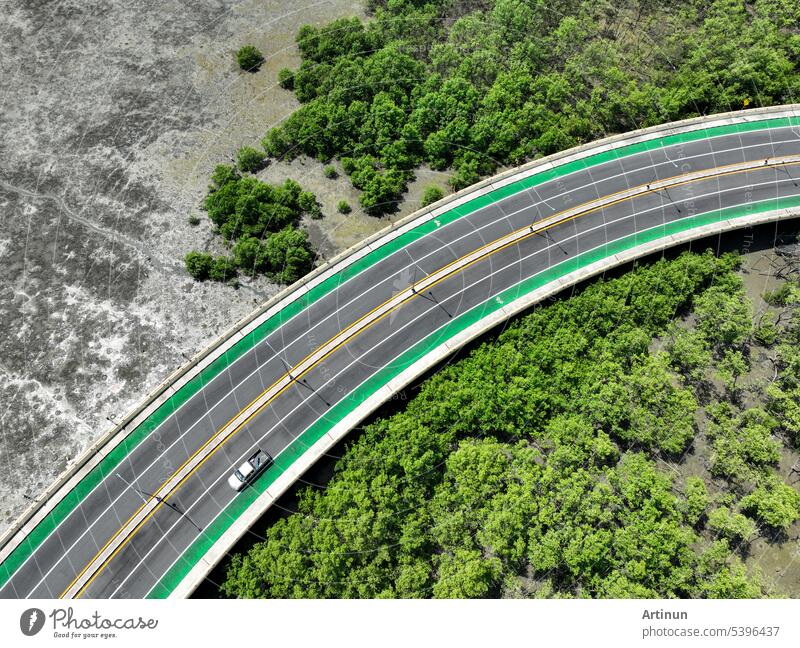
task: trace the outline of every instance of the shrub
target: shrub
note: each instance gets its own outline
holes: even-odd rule
[[[743,515],[738,513],[732,513],[727,507],[720,507],[711,512],[708,521],[708,526],[712,531],[720,536],[732,541],[741,543],[749,541],[756,534],[756,526],[752,521]]]
[[[288,90],[294,90],[294,73],[290,69],[286,68],[282,68],[278,74],[278,82],[281,88]]]
[[[752,331],[752,309],[750,301],[745,296],[742,287],[735,291],[728,290],[727,287],[714,285],[695,299],[695,308],[699,329],[712,344],[716,344],[722,347],[742,344]]]
[[[776,318],[773,312],[767,312],[760,320],[753,333],[754,340],[759,344],[766,347],[772,346],[776,341],[778,337],[778,328],[776,324]]]
[[[236,279],[238,272],[234,260],[229,257],[219,256],[214,261],[209,272],[209,278],[215,281],[221,282],[225,282]]]
[[[264,244],[254,237],[242,237],[237,242],[233,249],[233,257],[236,264],[242,271],[249,275],[254,276],[269,270],[269,265]]]
[[[762,409],[753,407],[734,417],[732,407],[726,403],[708,406],[707,411],[711,419],[707,428],[707,435],[712,442],[711,469],[712,474],[739,482],[755,479],[771,465],[776,465],[780,458],[780,443],[771,436],[778,422]]]
[[[367,166],[363,168],[364,173],[358,184],[355,179],[359,169],[352,176],[354,186],[363,190],[359,200],[361,205],[368,214],[377,215],[393,211],[396,207],[406,187],[407,178],[405,173],[392,169],[385,171],[373,169]]]
[[[337,209],[340,213],[344,214],[348,214],[352,211],[351,207],[348,202],[344,200],[340,200],[337,204]]]
[[[290,225],[285,228],[269,236],[266,243],[266,256],[272,269],[272,277],[275,281],[288,284],[295,282],[311,269],[313,260],[306,233]]]
[[[737,380],[748,372],[748,363],[740,349],[725,349],[718,365],[718,374],[725,386],[729,394],[735,399],[738,397]]]
[[[688,478],[686,484],[686,502],[687,518],[691,525],[697,524],[705,513],[709,500],[706,487],[702,479],[693,476]]]
[[[438,201],[444,197],[444,191],[439,187],[435,185],[429,185],[424,191],[421,202],[422,206],[426,206]]]
[[[341,160],[342,167],[345,173],[349,175],[353,174],[357,167],[355,159],[350,157],[343,157]]]
[[[711,361],[711,353],[704,335],[696,331],[689,331],[681,327],[673,325],[668,328],[666,347],[669,357],[671,366],[680,372],[689,381],[699,382],[703,379],[704,371]]]
[[[191,251],[185,255],[185,266],[190,275],[197,281],[203,281],[209,278],[209,274],[211,270],[213,262],[213,257],[209,254],[196,251]]]
[[[742,510],[750,516],[760,521],[767,526],[776,529],[787,530],[800,516],[800,495],[795,489],[779,480],[774,475],[765,480],[754,492],[744,498],[741,503]]]
[[[773,291],[768,291],[764,293],[763,298],[768,305],[775,306],[785,306],[797,304],[800,299],[800,291],[795,283],[787,281]]]
[[[302,212],[299,203],[300,188],[295,181],[288,180],[282,185],[272,185],[251,177],[245,177],[228,183],[208,195],[204,205],[210,218],[219,228],[224,237],[229,240],[235,240],[242,236],[255,236],[261,239],[268,231],[277,231],[287,225],[298,221]]]
[[[201,221],[200,217],[195,214],[192,214],[188,219],[188,223],[193,226],[198,226]]]
[[[298,204],[301,209],[313,217],[317,217],[321,216],[321,211],[315,195],[310,191],[301,191],[298,197]]]
[[[335,166],[329,164],[324,167],[324,174],[326,178],[330,179],[334,179],[338,177],[338,173]]]
[[[245,45],[238,50],[236,54],[236,59],[239,66],[243,71],[255,72],[265,60],[261,52],[254,45]]]
[[[240,179],[240,175],[233,166],[221,164],[223,165],[217,165],[212,173],[211,180],[211,184],[208,191],[213,192],[223,187],[230,182],[236,181]]]
[[[262,168],[266,157],[264,153],[252,147],[246,146],[240,148],[237,154],[237,165],[239,169],[244,172],[255,172]]]

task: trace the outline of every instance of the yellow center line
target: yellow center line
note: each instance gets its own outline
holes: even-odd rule
[[[609,194],[606,198],[638,191],[645,187],[644,191],[621,197],[593,207],[581,208],[602,200],[596,198],[581,205],[558,212],[542,220],[555,221],[531,232],[531,224],[518,229],[498,239],[485,244],[446,264],[431,274],[437,274],[458,263],[463,259],[491,246],[504,238],[510,238],[509,242],[446,273],[425,288],[430,288],[491,255],[530,237],[583,216],[629,200],[660,191],[663,187],[649,188],[654,184],[669,183],[670,188],[750,171],[759,170],[761,166],[727,170],[754,161],[729,164],[703,171],[696,171],[638,185]],[[92,577],[76,592],[76,598],[82,594],[111,560],[159,509],[164,501],[170,497],[221,447],[245,425],[291,386],[294,381],[287,383],[234,429],[230,434],[175,485],[166,496],[162,497],[150,513],[138,523],[125,540],[103,562]],[[289,375],[285,373],[257,396],[228,421],[184,462],[155,492],[157,493],[203,450],[229,425],[240,415]],[[420,294],[412,292],[397,304],[350,337],[343,339],[305,369],[294,377],[299,380],[342,346],[365,330]],[[94,562],[124,529],[155,497],[150,497],[129,518],[87,564],[58,598],[63,598]],[[392,300],[393,296],[360,317],[320,346],[324,346],[356,326]],[[800,161],[791,160],[794,156],[770,159],[769,167],[780,165],[799,165]],[[675,182],[670,181],[704,172],[717,170],[721,172]],[[579,210],[571,216],[557,220],[558,215],[575,210]],[[294,366],[299,366],[313,355],[313,350]],[[409,287],[411,288],[425,281],[425,277]],[[527,229],[528,235],[518,236]]]

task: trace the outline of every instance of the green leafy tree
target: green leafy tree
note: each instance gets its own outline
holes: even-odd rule
[[[422,206],[426,206],[438,201],[444,197],[444,191],[439,187],[435,185],[430,185],[424,190],[421,202]]]
[[[729,509],[725,507],[721,507],[712,511],[709,515],[708,522],[708,526],[710,530],[720,536],[729,540],[737,545],[749,542],[756,535],[756,527],[753,521],[739,513],[734,513]]]
[[[769,411],[776,416],[782,427],[796,444],[800,443],[800,386],[796,386],[777,384],[771,384],[767,390]]]
[[[731,554],[729,542],[724,538],[715,542],[701,555],[698,567],[699,582],[697,595],[704,598],[727,599],[741,599],[758,598],[764,594],[758,578],[749,578],[746,569],[739,558]]]
[[[288,90],[294,90],[294,73],[290,69],[286,68],[282,68],[278,74],[278,82],[281,88]]]
[[[254,45],[245,45],[238,50],[236,54],[236,59],[239,66],[243,71],[255,72],[265,60],[261,52]]]
[[[202,281],[208,279],[213,265],[213,259],[211,255],[207,253],[203,253],[195,251],[190,251],[185,258],[185,266],[187,271],[195,280]]]
[[[292,283],[308,272],[312,268],[313,258],[307,236],[303,231],[290,227],[270,235],[266,242],[265,254],[272,270],[272,278],[281,283]]]
[[[720,378],[722,379],[728,392],[736,398],[738,393],[737,383],[738,379],[746,374],[748,370],[748,363],[740,349],[732,350],[727,348],[723,354],[718,366]]]
[[[264,166],[265,154],[258,150],[248,146],[241,147],[237,154],[237,165],[239,169],[244,172],[256,172]]]
[[[211,177],[210,194],[229,183],[238,181],[240,176],[235,168],[229,165],[217,165],[214,170]]]
[[[741,500],[741,507],[744,512],[768,527],[776,529],[787,530],[800,516],[800,493],[774,476],[770,476],[753,492]]]
[[[667,368],[666,354],[646,359],[641,365],[635,366],[629,375],[618,374],[618,382],[607,383],[601,376],[599,383],[589,392],[588,411],[614,436],[625,442],[639,444],[644,447],[657,447],[669,454],[682,452],[694,435],[694,413],[697,407],[696,399],[689,389],[676,387]]]
[[[725,404],[707,408],[711,419],[706,432],[712,441],[711,470],[713,474],[741,482],[757,479],[771,465],[775,465],[779,460],[780,443],[771,436],[778,422],[760,408],[754,408],[747,410],[739,416],[735,416],[731,407]]]
[[[696,525],[702,518],[705,514],[709,501],[707,490],[703,480],[698,477],[693,476],[686,479],[686,513],[687,519],[691,525]]]
[[[776,317],[773,312],[767,311],[760,319],[758,325],[754,328],[753,335],[754,340],[759,344],[768,347],[772,346],[778,339],[779,334]]]
[[[501,567],[499,559],[482,557],[479,552],[459,549],[453,555],[443,554],[439,560],[438,578],[433,588],[434,598],[485,598],[495,586],[501,572]]]
[[[713,286],[697,297],[695,301],[695,311],[698,321],[698,327],[711,343],[725,346],[738,345],[744,342],[751,332],[752,324],[752,311],[750,303],[741,290],[732,293],[723,286]]]
[[[267,257],[265,245],[259,240],[254,237],[243,237],[238,240],[233,249],[233,256],[236,266],[244,273],[254,276],[268,272],[270,268]]]
[[[711,362],[711,353],[705,338],[701,333],[677,326],[673,326],[668,330],[666,348],[668,353],[671,366],[692,382],[698,382],[703,379],[705,370]]]
[[[214,260],[209,272],[209,278],[215,281],[222,282],[227,282],[235,280],[237,277],[238,273],[236,265],[233,259],[225,256],[219,256]]]
[[[766,302],[773,306],[788,306],[800,303],[800,289],[795,281],[785,281],[773,291],[769,291],[764,293],[763,297]]]
[[[238,269],[251,276],[271,272],[276,281],[292,282],[310,269],[312,262],[312,251],[306,235],[295,227],[304,212],[315,218],[321,216],[321,210],[313,193],[304,190],[296,181],[288,179],[281,185],[268,184],[250,176],[242,177],[231,166],[219,165],[215,169],[204,205],[209,217],[217,227],[220,234],[233,248],[232,259],[216,260],[212,278],[222,281],[234,280]],[[209,277],[212,273],[212,266],[198,270],[200,276]],[[269,240],[278,232],[279,236],[271,245]],[[281,244],[285,246],[284,252],[279,251]]]
[[[209,194],[204,201],[204,205],[209,217],[215,225],[221,228],[235,214],[238,200],[239,200],[239,180],[228,182]]]
[[[394,210],[406,185],[406,179],[403,173],[391,170],[385,172],[376,170],[363,184],[363,190],[359,200],[361,205],[368,214],[378,214]]]
[[[300,191],[298,198],[298,204],[299,208],[313,217],[317,218],[321,216],[320,207],[315,195],[309,191]]]

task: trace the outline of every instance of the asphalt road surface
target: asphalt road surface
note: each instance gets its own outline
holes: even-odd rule
[[[715,169],[742,162],[800,154],[800,134],[786,127],[711,138],[662,148],[593,166],[509,197],[445,225],[353,277],[285,323],[206,386],[137,447],[115,473],[110,475],[59,525],[4,585],[0,597],[58,598],[142,504],[147,495],[156,492],[168,477],[234,416],[285,373],[325,341],[414,282],[486,244],[554,214],[627,189],[705,169]],[[788,165],[724,174],[672,186],[666,191],[646,191],[548,229],[547,235],[532,234],[448,276],[429,290],[403,302],[391,315],[377,320],[303,375],[311,389],[294,383],[249,421],[178,488],[168,500],[183,513],[162,504],[90,581],[81,597],[144,597],[198,536],[237,494],[226,483],[231,471],[259,446],[276,457],[300,434],[371,375],[457,315],[558,262],[616,239],[695,213],[800,194],[800,166]]]

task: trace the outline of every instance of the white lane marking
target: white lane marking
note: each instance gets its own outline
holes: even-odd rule
[[[483,276],[468,286],[464,286],[461,291],[444,298],[441,302],[446,303],[464,293],[466,289],[474,287],[495,275],[519,264],[541,253],[550,251],[555,245],[550,243],[548,246],[512,262],[488,275]],[[325,382],[319,389],[323,388],[359,361],[366,355],[376,349],[379,345],[393,337],[418,320],[436,309],[436,306],[432,306],[399,329],[363,353]],[[306,405],[312,399],[311,395],[307,396],[296,406],[259,438],[255,441],[254,446],[241,455],[238,461],[243,461],[248,454],[252,452],[253,448],[261,443],[281,425],[290,416],[302,406]],[[118,587],[111,595],[111,599],[122,588],[127,581],[145,562],[147,558],[158,546],[162,542],[167,539],[170,532],[182,521],[177,519],[161,537],[157,542],[133,568]],[[577,234],[561,239],[562,243],[572,240],[589,233],[600,229],[604,229],[609,225],[625,221],[639,215],[664,209],[660,206],[603,223]],[[664,227],[669,224],[675,223],[711,212],[704,212],[666,222],[629,234],[617,238],[579,253],[587,254],[634,234],[641,234]],[[192,510],[222,479],[226,477],[228,473],[223,473],[186,509],[186,513]],[[552,265],[502,290],[507,291],[519,286],[522,282],[527,280],[551,269]],[[732,187],[721,192],[717,192],[701,195],[695,198],[705,198],[723,193],[737,191],[742,187]],[[166,574],[182,557],[186,549],[184,549],[163,573]],[[448,321],[430,333],[418,343],[436,334],[450,322]],[[489,299],[460,314],[461,316],[475,309],[486,305],[493,298]],[[226,511],[223,507],[205,527],[212,526],[216,519]],[[356,390],[374,375],[373,373],[356,386],[350,393]],[[376,373],[395,360],[395,357],[376,369]],[[156,582],[145,595],[146,598],[160,582]],[[289,447],[290,443],[274,457],[277,458]],[[306,427],[294,440],[301,436],[310,428]],[[235,495],[225,504],[226,508],[235,498]],[[777,184],[790,182],[789,180],[777,181]],[[724,208],[736,207],[741,205],[729,205]],[[169,545],[174,549],[174,545]]]
[[[214,409],[246,382],[256,374],[270,362],[280,355],[280,351],[275,353],[239,382],[221,397],[214,405],[207,410],[205,414],[188,428],[180,434],[166,450],[159,455],[159,458],[150,463],[137,477],[137,481],[142,478],[158,463],[165,453],[172,449],[175,445],[182,441],[195,427],[206,419]],[[73,543],[69,548],[64,551],[59,559],[48,571],[33,588],[34,591],[60,563],[69,553],[84,537],[99,520],[128,492],[126,488],[109,504],[99,516],[95,517],[93,521]],[[710,156],[714,159],[719,155],[735,151],[744,150],[766,146],[774,147],[776,144],[780,144],[798,141],[793,138],[788,140],[782,140],[778,142],[769,141],[717,151],[713,150],[695,155],[682,158],[682,160],[690,160],[703,157]],[[476,229],[472,229],[456,239],[447,244],[452,245],[487,228],[492,226],[501,220],[510,218],[522,212],[545,203],[544,199],[507,214],[503,214],[501,218],[490,222]],[[389,277],[367,289],[359,295],[354,297],[348,302],[340,306],[334,311],[318,322],[303,335],[307,335],[329,319],[348,307],[353,303],[388,281],[398,273],[396,272]],[[655,169],[673,162],[667,158],[667,161],[647,167],[639,167],[610,176],[600,181],[604,183],[646,169]],[[567,190],[550,197],[550,201],[568,194],[588,188],[592,186],[596,187],[597,183],[593,181],[587,184]],[[483,207],[468,214],[447,224],[445,228],[455,224],[463,222],[464,218],[469,218],[481,213],[484,210],[491,208],[494,204]],[[646,152],[642,152],[620,158],[594,166],[601,167],[607,165],[621,164],[623,160],[633,158],[640,155],[644,155]],[[567,177],[576,173],[585,172],[589,168],[583,168],[551,180],[545,181],[542,185],[560,181]],[[174,418],[191,399],[189,399],[175,411],[172,415],[153,430],[150,435],[154,434],[159,428],[172,418]],[[35,554],[35,551],[21,564],[9,578],[9,584],[14,576]],[[288,320],[272,333],[276,333],[303,313],[305,309]],[[222,371],[218,376],[227,371],[239,361],[251,353],[245,354],[235,360]],[[46,541],[70,516],[70,514],[55,527],[42,542]],[[441,252],[440,248],[429,253],[417,260],[419,262]],[[81,501],[82,503],[86,498],[90,497],[95,490],[105,483],[105,479],[95,486]],[[732,135],[728,134],[697,140],[697,142],[701,142],[709,141],[718,137],[729,137]],[[381,260],[381,262],[392,258],[395,254],[402,253],[406,248],[404,247]],[[780,130],[786,127],[779,127],[777,128],[767,128],[762,131],[752,131],[759,133],[763,132],[770,133],[774,130]],[[366,268],[349,279],[348,282],[354,279],[364,272],[368,271],[371,268]],[[282,347],[281,351],[285,352],[296,340],[292,340],[289,344]],[[501,203],[522,193],[518,192],[500,201]],[[400,272],[408,269],[412,266],[410,265],[403,268]],[[205,387],[199,392],[204,393]],[[662,144],[661,149],[664,150]],[[676,144],[669,147],[678,145]]]

